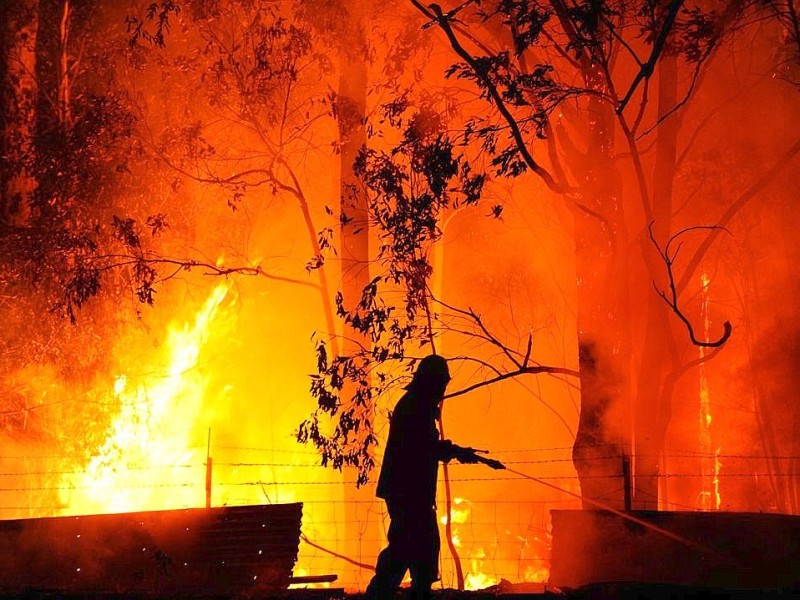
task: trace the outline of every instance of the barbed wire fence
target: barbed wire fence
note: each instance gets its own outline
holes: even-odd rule
[[[504,580],[514,582],[547,580],[551,549],[550,510],[580,508],[578,477],[572,469],[571,447],[499,450],[492,454],[510,468],[506,471],[493,471],[474,465],[452,465],[451,482],[454,491],[453,530],[469,588],[479,589]],[[314,451],[250,447],[222,446],[214,448],[212,506],[298,502],[304,505],[300,553],[295,575],[336,574],[339,580],[332,585],[363,589],[370,579],[377,553],[385,544],[388,519],[383,501],[377,498],[358,500],[345,498],[344,486],[355,486],[355,477],[321,467]],[[74,508],[58,500],[66,493],[93,492],[91,480],[83,479],[83,487],[74,482],[85,473],[86,456],[46,455],[0,455],[0,518],[7,519],[76,514]],[[116,468],[138,475],[133,482],[118,484],[118,494],[144,495],[146,491],[186,492],[197,499],[193,506],[147,506],[146,510],[205,506],[205,451],[197,450],[198,459],[176,464],[133,465]],[[764,462],[772,460],[798,461],[800,457],[753,454],[706,453],[685,451],[666,454],[671,461],[713,459],[729,465],[719,477],[727,480],[798,476],[790,467],[783,473],[767,472]],[[676,471],[659,474],[665,479],[681,480],[699,490],[698,479],[709,477],[707,473]],[[444,544],[441,556],[442,587],[454,587],[455,578]],[[661,509],[678,511],[699,510],[701,506],[683,500],[662,502]],[[621,456],[608,453],[605,460],[621,460]],[[537,486],[531,479],[548,484]],[[445,517],[440,509],[440,525]],[[625,482],[619,477],[620,491]]]

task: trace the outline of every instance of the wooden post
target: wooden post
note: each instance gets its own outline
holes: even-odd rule
[[[622,468],[624,492],[624,508],[625,512],[630,512],[632,508],[632,486],[630,464],[630,457],[626,454],[622,454]]]
[[[208,434],[207,450],[206,473],[205,489],[206,493],[206,508],[210,508],[211,506],[212,471],[213,459],[210,455],[210,448],[211,430],[209,427]]]

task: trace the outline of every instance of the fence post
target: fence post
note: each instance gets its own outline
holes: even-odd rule
[[[622,458],[622,468],[624,492],[624,509],[626,512],[630,512],[632,508],[632,485],[630,467],[630,459],[627,454],[623,453]]]
[[[207,452],[206,469],[205,491],[206,493],[206,509],[211,507],[212,472],[213,459],[210,455],[210,448],[211,430],[209,427],[208,432]]]

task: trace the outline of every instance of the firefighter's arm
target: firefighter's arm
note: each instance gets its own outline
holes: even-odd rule
[[[444,462],[449,462],[456,457],[456,450],[458,447],[450,440],[446,439],[442,439],[437,442],[438,459]]]
[[[469,447],[462,447],[452,443],[448,440],[442,440],[448,444],[448,448],[449,456],[448,461],[454,458],[461,463],[468,464],[472,464],[481,463],[486,465],[493,469],[505,469],[505,467],[500,461],[479,455],[482,453],[487,453],[488,451],[479,450]]]
[[[439,446],[440,460],[447,462],[455,459],[462,463],[472,464],[478,462],[478,458],[474,449],[457,445],[450,440],[439,440]]]

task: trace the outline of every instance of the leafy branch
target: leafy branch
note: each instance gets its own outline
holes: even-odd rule
[[[317,372],[311,376],[311,392],[317,401],[317,409],[298,427],[298,441],[313,444],[321,454],[322,464],[340,468],[347,465],[358,469],[358,485],[365,483],[374,464],[373,452],[377,444],[371,417],[375,401],[405,384],[416,361],[429,352],[437,336],[447,332],[496,347],[503,360],[486,361],[469,355],[450,358],[455,362],[477,362],[489,377],[447,395],[448,399],[516,376],[543,374],[577,377],[576,370],[542,365],[533,360],[533,336],[529,336],[523,353],[513,349],[492,332],[476,310],[459,308],[434,297],[429,286],[432,270],[428,256],[441,237],[440,220],[448,207],[478,203],[485,176],[473,171],[434,115],[399,104],[392,107],[393,125],[401,128],[401,142],[388,153],[364,147],[356,160],[355,171],[369,191],[369,217],[379,241],[377,260],[383,271],[364,287],[355,308],[347,309],[341,294],[336,294],[337,315],[361,343],[347,356],[330,355],[327,342],[316,340]],[[445,315],[432,310],[433,305],[444,308]],[[451,323],[454,318],[469,324]]]
[[[552,174],[537,161],[533,157],[524,138],[523,132],[518,121],[509,110],[507,100],[501,92],[491,74],[492,66],[491,59],[474,57],[463,46],[454,31],[451,21],[452,13],[443,13],[441,7],[437,4],[432,4],[427,8],[416,0],[412,0],[413,5],[425,15],[430,18],[432,12],[437,24],[445,34],[451,46],[456,53],[467,65],[477,82],[484,90],[501,115],[509,130],[514,143],[514,153],[520,156],[525,166],[538,175],[546,184],[549,188],[558,193],[563,193],[568,191],[562,183],[556,181]]]

